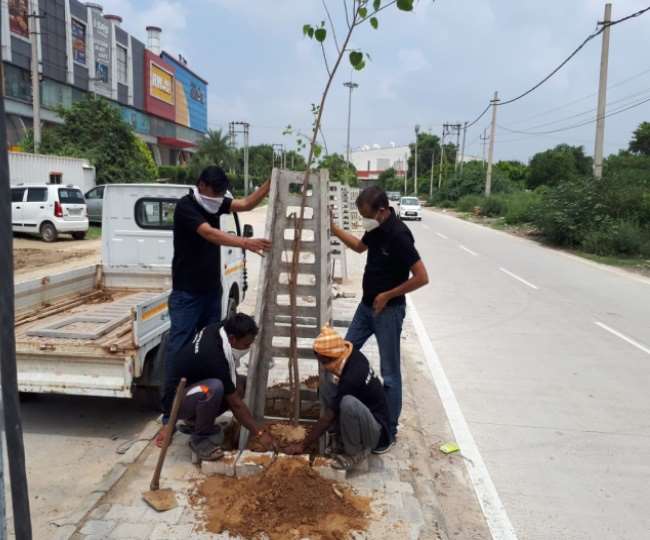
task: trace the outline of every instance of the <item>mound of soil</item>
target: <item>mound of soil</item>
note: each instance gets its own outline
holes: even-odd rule
[[[323,478],[301,459],[278,459],[261,474],[241,479],[217,476],[211,477],[200,483],[190,498],[193,505],[197,506],[204,519],[204,526],[208,532],[218,534],[227,531],[232,535],[239,535],[248,540],[255,540],[265,537],[275,540],[289,540],[307,538],[314,540],[341,540],[348,537],[350,531],[363,531],[367,528],[370,499],[357,495],[349,488]]]

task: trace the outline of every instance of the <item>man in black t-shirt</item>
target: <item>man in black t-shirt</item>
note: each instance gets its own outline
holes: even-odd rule
[[[385,395],[381,383],[374,373],[366,357],[349,342],[344,340],[331,328],[326,326],[314,342],[313,349],[318,359],[327,373],[325,380],[319,387],[319,396],[325,408],[325,413],[311,429],[303,443],[290,446],[285,452],[292,454],[304,453],[330,427],[335,424],[343,445],[343,452],[335,455],[336,463],[333,467],[345,470],[349,470],[368,457],[371,451],[388,446],[391,439],[389,428],[389,414]]]
[[[186,345],[178,352],[166,385],[163,398],[163,409],[165,414],[169,414],[174,398],[177,386],[181,378],[187,378],[187,391],[179,411],[179,418],[191,422],[193,429],[189,445],[200,460],[216,460],[223,456],[220,446],[214,442],[214,436],[220,431],[215,424],[215,419],[229,409],[240,423],[267,448],[273,447],[275,443],[270,435],[258,426],[248,408],[242,399],[243,392],[238,391],[236,368],[241,358],[247,354],[258,332],[258,328],[255,322],[250,316],[238,313],[224,321],[223,326],[219,323],[209,325],[198,332],[192,341]],[[173,429],[173,426],[167,425],[165,429]]]
[[[229,180],[221,167],[211,166],[203,170],[193,191],[179,200],[175,208],[173,233],[174,251],[172,266],[172,292],[169,298],[169,310],[171,323],[166,350],[166,372],[172,369],[176,353],[189,342],[199,329],[222,320],[222,304],[220,246],[230,246],[259,253],[270,249],[270,241],[263,239],[242,238],[219,230],[220,216],[232,212],[242,212],[255,208],[269,192],[270,180],[244,199],[232,199]]]
[[[390,206],[385,192],[376,185],[363,190],[355,203],[363,219],[366,232],[361,240],[332,223],[331,230],[346,246],[358,253],[368,252],[363,279],[363,296],[346,336],[356,349],[361,349],[371,335],[375,335],[379,347],[381,372],[390,415],[389,426],[391,439],[385,447],[379,448],[378,452],[388,451],[394,442],[402,406],[402,388],[400,358],[400,340],[405,310],[405,295],[428,284],[428,277],[426,269],[414,245],[413,235],[406,225],[399,220]]]

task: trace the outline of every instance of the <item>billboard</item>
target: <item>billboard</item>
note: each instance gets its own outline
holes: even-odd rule
[[[71,19],[71,24],[72,45],[73,53],[73,58],[74,62],[81,64],[85,66],[86,64],[86,25],[75,19]]]
[[[101,12],[93,9],[92,14],[93,48],[95,64],[95,78],[94,89],[96,93],[103,95],[107,97],[112,97],[111,67],[111,28],[108,22],[104,18]]]
[[[175,88],[174,75],[152,61],[150,68],[150,92],[152,96],[170,105],[174,105]]]
[[[11,33],[29,39],[28,8],[28,0],[8,0],[9,21],[9,25]]]
[[[161,56],[166,62],[174,66],[175,70],[176,88],[176,123],[196,130],[204,133],[207,132],[207,82],[196,75],[191,71],[182,63],[176,60],[164,51]]]

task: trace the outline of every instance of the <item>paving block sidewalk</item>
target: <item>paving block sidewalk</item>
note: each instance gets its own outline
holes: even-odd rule
[[[419,399],[410,381],[420,378],[420,374],[410,373],[420,369],[422,352],[416,338],[412,322],[407,315],[402,339],[403,351],[402,356],[404,388],[404,402],[398,444],[388,453],[381,456],[371,456],[366,467],[349,473],[346,481],[361,495],[371,497],[372,517],[369,530],[355,538],[391,540],[416,539],[445,540],[453,536],[448,534],[436,487],[438,473],[430,468],[430,438],[421,428],[418,406]],[[188,436],[177,432],[169,449],[161,479],[161,487],[175,489],[179,507],[164,513],[158,513],[148,507],[142,499],[142,493],[147,491],[159,450],[151,443],[146,447],[137,460],[126,469],[112,488],[106,492],[80,523],[70,538],[75,540],[116,539],[142,539],[157,540],[188,539],[222,539],[237,538],[227,534],[215,535],[204,532],[201,516],[190,505],[188,496],[197,480],[204,478],[198,467],[191,464]],[[334,301],[334,319],[350,321],[359,300],[358,296],[354,298],[339,298]],[[354,257],[351,278],[342,289],[359,291],[362,258]],[[363,349],[375,370],[379,373],[379,356],[376,342],[373,337]],[[455,533],[454,538],[488,538],[481,535],[466,536]],[[462,476],[454,473],[450,478]]]

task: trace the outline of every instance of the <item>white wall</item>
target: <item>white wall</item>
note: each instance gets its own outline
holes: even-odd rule
[[[392,146],[387,147],[366,149],[368,150],[359,149],[351,152],[350,160],[357,170],[359,177],[376,178],[382,172],[392,167],[395,168],[398,173],[407,169],[408,156],[410,155],[410,150],[408,146],[392,147]]]
[[[11,186],[20,184],[29,185],[50,183],[50,173],[62,173],[62,184],[71,184],[79,187],[84,193],[95,187],[95,169],[88,160],[68,157],[14,152],[8,152],[10,180]]]

